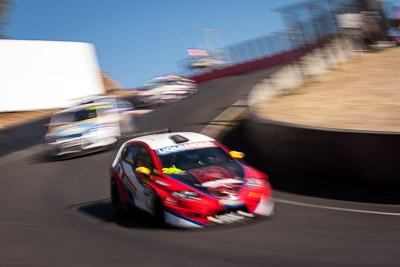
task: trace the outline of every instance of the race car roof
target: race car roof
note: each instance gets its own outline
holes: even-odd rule
[[[128,142],[138,141],[146,143],[152,150],[156,150],[162,148],[176,145],[178,143],[173,139],[177,139],[172,137],[176,136],[180,136],[187,139],[188,140],[186,143],[202,142],[207,141],[212,141],[210,142],[216,141],[212,138],[198,133],[190,132],[175,132],[171,133],[161,134],[149,135],[143,136],[132,139]]]
[[[123,105],[131,105],[130,103],[124,100],[117,96],[93,96],[82,99],[82,102],[71,107],[60,110],[54,113],[56,114],[68,112],[74,112],[85,109],[90,108],[98,107],[99,108],[103,107],[112,108],[120,108],[122,104]],[[112,102],[113,100],[118,101],[116,102]]]
[[[69,112],[74,112],[85,109],[92,107],[98,106],[100,104],[94,103],[89,103],[91,104],[86,104],[78,105],[64,109],[60,110],[54,113],[57,114]]]

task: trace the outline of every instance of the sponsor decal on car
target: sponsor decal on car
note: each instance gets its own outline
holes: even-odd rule
[[[90,110],[105,109],[109,109],[113,107],[110,105],[97,105],[99,106],[95,106],[87,107],[86,110]]]
[[[156,151],[158,155],[164,155],[177,152],[184,151],[188,149],[183,145],[173,145],[175,146],[164,147],[166,148],[157,149]]]
[[[226,179],[222,179],[211,181],[206,182],[202,183],[202,186],[205,187],[215,187],[223,185],[232,184],[242,184],[243,182],[243,181],[239,179],[234,179],[228,178]]]
[[[168,168],[162,168],[162,172],[166,174],[182,173],[186,173],[187,172],[180,169],[172,167]]]
[[[156,153],[159,155],[163,155],[189,150],[204,148],[210,147],[214,147],[218,146],[213,142],[209,141],[206,141],[202,142],[198,142],[182,144],[170,146],[162,148],[156,150]]]
[[[152,204],[154,203],[156,194],[152,188],[147,184],[143,184],[143,193],[145,204],[148,209],[154,209],[154,205]],[[154,213],[154,210],[153,211]]]
[[[257,198],[262,198],[263,196],[263,194],[254,192],[249,192],[248,196],[250,197]]]
[[[134,196],[132,197],[136,197],[136,193],[137,189],[135,187],[129,180],[130,179],[125,179],[124,178],[123,183],[128,192],[129,192]]]
[[[221,200],[217,201],[222,205],[229,206],[239,206],[244,204],[244,201],[240,199],[230,199],[228,200]]]

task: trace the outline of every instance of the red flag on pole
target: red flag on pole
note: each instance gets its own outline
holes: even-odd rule
[[[208,54],[206,50],[196,49],[187,49],[188,54],[192,56],[208,56]]]

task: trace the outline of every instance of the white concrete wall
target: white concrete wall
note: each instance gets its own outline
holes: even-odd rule
[[[44,41],[18,40],[10,40],[2,39],[0,42],[0,112],[48,109],[66,107],[73,101],[82,97],[101,94],[105,92],[104,85],[101,78],[101,71],[99,67],[94,47],[92,44],[76,42]]]

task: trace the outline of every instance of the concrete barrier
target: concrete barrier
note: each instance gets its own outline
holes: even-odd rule
[[[288,171],[296,175],[311,177],[319,180],[340,181],[367,185],[400,186],[400,166],[399,162],[400,140],[400,133],[358,131],[342,130],[336,130],[298,125],[268,120],[258,117],[251,113],[245,122],[245,135],[250,145],[257,153],[259,157],[267,167]]]
[[[284,170],[296,175],[303,176],[325,181],[338,181],[361,185],[386,186],[400,186],[400,166],[399,162],[400,140],[400,133],[393,132],[361,131],[312,127],[281,122],[265,119],[252,108],[261,103],[266,106],[270,99],[286,90],[293,90],[303,82],[304,77],[321,73],[352,56],[353,54],[351,43],[347,42],[340,50],[338,44],[325,47],[325,50],[314,51],[302,59],[302,72],[300,76],[299,66],[294,65],[283,68],[281,72],[261,82],[252,89],[248,97],[249,115],[244,123],[245,138],[253,150],[257,152],[258,156],[266,167],[274,169]],[[321,62],[322,54],[324,58],[325,66]]]

